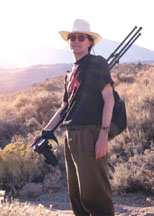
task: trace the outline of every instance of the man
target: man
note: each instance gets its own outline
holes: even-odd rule
[[[61,36],[68,44],[73,54],[75,62],[71,71],[67,73],[65,80],[65,89],[62,106],[52,118],[44,129],[46,131],[53,129],[56,124],[62,119],[63,110],[67,108],[67,112],[63,124],[65,124],[67,128],[65,142],[65,149],[66,169],[69,195],[73,211],[76,216],[114,216],[114,211],[111,190],[106,170],[108,150],[108,135],[114,103],[113,90],[112,86],[113,82],[111,78],[106,60],[100,56],[95,56],[90,54],[91,49],[102,37],[98,34],[90,31],[89,23],[85,20],[77,19],[74,23],[72,31],[61,31],[59,32]],[[36,141],[38,139],[39,135],[35,140]]]

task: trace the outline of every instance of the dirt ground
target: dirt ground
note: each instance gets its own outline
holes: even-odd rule
[[[114,202],[115,208],[115,215],[124,216],[154,216],[154,195],[147,194],[139,192],[137,193],[133,193],[119,194],[113,193]],[[28,199],[27,201],[36,206],[41,205],[43,209],[44,208],[50,209],[50,214],[48,215],[57,216],[72,216],[74,215],[71,209],[67,192],[67,186],[66,181],[64,178],[61,182],[60,188],[56,191],[53,193],[47,194],[43,194],[36,199]],[[26,201],[26,200],[22,200],[22,202]]]

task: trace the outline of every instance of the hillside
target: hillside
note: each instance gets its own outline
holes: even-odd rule
[[[67,192],[65,169],[63,150],[64,138],[63,127],[56,131],[56,135],[58,138],[60,145],[59,151],[55,154],[59,161],[59,165],[55,167],[45,164],[43,155],[32,152],[31,143],[35,135],[39,133],[42,128],[49,120],[60,106],[63,93],[64,74],[59,76],[48,80],[41,84],[36,84],[28,88],[9,94],[0,96],[0,133],[1,137],[0,144],[0,158],[1,162],[0,171],[0,190],[5,190],[8,197],[16,197],[18,201],[14,200],[11,205],[8,201],[0,206],[0,211],[12,215],[17,211],[21,216],[28,215],[72,215],[70,208]],[[126,216],[129,215],[153,215],[154,210],[153,206],[154,202],[154,128],[154,66],[140,63],[138,64],[121,64],[116,66],[112,71],[112,76],[115,82],[115,86],[119,93],[126,103],[128,122],[128,129],[109,143],[109,152],[108,171],[113,191],[116,215]]]
[[[26,68],[8,69],[0,69],[0,94],[5,94],[15,92],[29,87],[34,84],[41,83],[43,83],[46,79],[50,79],[66,73],[66,71],[71,69],[72,65],[73,64],[57,64],[53,65],[39,65],[31,67]],[[149,65],[144,63],[145,64],[139,63],[137,64],[133,63],[128,65],[131,67],[127,67],[128,63],[123,63],[123,64],[115,66],[113,72],[119,70],[120,70],[119,73],[126,74],[131,73],[131,69],[133,72],[133,69],[138,71],[142,69],[140,68],[146,67],[150,67],[150,63]]]
[[[40,123],[45,122],[50,118],[50,114],[53,113],[52,109],[52,105],[54,105],[54,109],[60,105],[60,103],[63,91],[64,75],[61,75],[51,79],[47,79],[44,83],[39,84],[34,84],[30,87],[25,89],[24,84],[21,86],[22,90],[13,92],[15,93],[4,95],[6,94],[0,96],[1,104],[1,110],[5,109],[0,116],[3,120],[6,112],[6,117],[10,116],[14,118],[16,118],[14,113],[18,113],[18,117],[24,116],[25,121],[29,121],[32,116]],[[111,72],[111,74],[116,86],[119,88],[119,86],[129,86],[134,83],[139,82],[136,80],[142,81],[143,77],[146,77],[148,72],[149,71],[153,70],[154,66],[151,65],[138,63],[138,64],[132,63],[134,64],[119,64],[115,66]],[[38,66],[35,71],[35,66],[34,69],[36,74],[38,70],[42,75],[43,71],[43,67],[44,67],[47,73],[50,71],[48,66]],[[128,93],[122,90],[121,94],[122,94],[124,98],[127,96],[123,93]],[[142,71],[143,76],[139,80],[138,74],[141,74]],[[152,73],[150,71],[149,76],[151,77]],[[37,115],[32,114],[37,111]],[[60,65],[57,65],[58,70]],[[15,73],[19,74],[17,70]],[[13,133],[14,129],[10,132]],[[31,71],[27,73],[32,73]],[[2,134],[2,127],[1,132]],[[3,139],[3,134],[2,137]]]
[[[54,65],[39,65],[31,67],[26,68],[10,69],[1,69],[0,72],[0,94],[4,94],[13,92],[29,87],[34,84],[41,83],[43,83],[46,79],[50,79],[52,78],[60,75],[66,73],[66,71],[70,69],[71,68],[71,64],[56,64]]]

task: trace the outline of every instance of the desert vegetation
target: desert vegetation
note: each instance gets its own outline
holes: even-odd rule
[[[1,138],[0,143],[0,190],[5,190],[9,197],[20,195],[20,191],[26,184],[31,183],[41,184],[43,191],[53,191],[57,186],[59,181],[65,170],[63,151],[64,133],[59,129],[56,133],[61,144],[57,156],[59,160],[59,164],[57,168],[45,164],[43,156],[33,152],[31,146],[33,138],[42,128],[46,124],[50,118],[60,106],[63,92],[63,85],[64,75],[50,80],[46,80],[43,84],[36,84],[31,87],[15,93],[0,96],[0,134]],[[154,66],[140,63],[138,64],[124,64],[115,66],[112,72],[112,76],[115,82],[115,86],[119,93],[126,103],[128,122],[128,126],[127,130],[110,142],[110,153],[108,170],[113,190],[119,192],[129,192],[140,191],[147,192],[154,194],[154,109]]]
[[[154,175],[152,170],[154,169],[154,125],[153,121],[154,111],[154,90],[153,86],[154,80],[154,66],[149,67],[148,65],[137,64],[133,70],[132,65],[128,68],[132,70],[128,72],[119,74],[118,76],[122,75],[117,87],[118,91],[119,91],[126,102],[128,119],[128,127],[125,133],[116,138],[111,142],[110,157],[110,164],[112,168],[112,174],[111,172],[113,189],[120,191],[146,191],[154,193]],[[131,75],[131,81],[129,80]]]

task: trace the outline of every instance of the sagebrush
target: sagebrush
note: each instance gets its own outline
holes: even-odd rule
[[[60,107],[63,93],[63,83],[64,75],[52,80],[48,80],[43,84],[34,85],[30,88],[11,95],[1,96],[0,113],[0,133],[1,137],[0,144],[2,148],[0,151],[0,187],[8,189],[17,190],[21,188],[26,182],[45,182],[53,185],[60,178],[56,176],[54,182],[50,181],[51,176],[50,173],[57,176],[61,176],[61,171],[65,169],[63,153],[63,145],[60,146],[60,150],[57,154],[60,164],[56,171],[45,164],[42,156],[33,153],[31,149],[30,142],[33,138],[49,120],[56,110]],[[153,173],[154,165],[154,85],[154,66],[140,63],[138,64],[124,64],[115,66],[111,73],[115,82],[115,86],[121,97],[125,100],[126,104],[128,119],[128,129],[109,143],[110,147],[109,162],[109,174],[113,189],[117,191],[146,191],[154,193],[154,177]],[[59,135],[63,134],[61,129],[58,133]],[[63,143],[63,137],[60,142]]]

